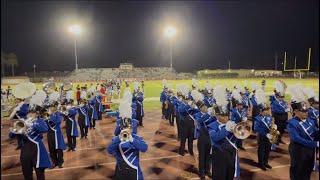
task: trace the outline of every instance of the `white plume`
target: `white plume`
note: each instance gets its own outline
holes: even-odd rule
[[[283,83],[279,82],[281,81],[276,81],[274,84],[276,92],[278,92],[284,94],[285,93],[285,89],[284,88]]]
[[[227,107],[228,102],[226,98],[226,94],[225,89],[221,86],[219,86],[215,88],[213,92],[213,94],[216,100],[216,104],[219,106],[225,107],[226,105]]]
[[[173,90],[171,85],[167,85],[168,89],[169,90]]]
[[[245,91],[243,87],[239,86],[236,88],[239,90],[239,94],[241,92],[242,93],[246,92]]]
[[[35,94],[36,95],[42,96],[40,97],[44,99],[45,99],[47,95],[46,95],[45,91],[41,90],[37,90]]]
[[[251,82],[251,85],[254,91],[255,89],[257,91],[260,87],[257,83],[253,82]]]
[[[68,92],[67,90],[66,97],[67,100],[74,99],[74,92],[72,90],[69,90]]]
[[[186,95],[188,95],[189,91],[189,86],[185,84],[182,84],[181,87],[181,94],[185,96]]]
[[[240,94],[240,91],[236,89],[232,91],[232,97],[237,100],[240,101],[242,100],[242,98]]]
[[[234,87],[237,87],[236,81],[234,80],[233,79],[232,83]]]
[[[291,84],[293,85],[289,85],[287,90],[291,97],[291,100],[297,102],[297,103],[300,102],[305,102],[305,97],[303,93],[303,88],[298,84]]]
[[[55,91],[50,94],[48,99],[51,101],[58,101],[58,100],[60,96],[60,94],[56,91]]]
[[[37,106],[42,106],[42,104],[45,99],[46,98],[44,98],[40,95],[38,94],[37,96],[36,94],[32,96],[30,100],[30,106],[39,105]]]
[[[216,82],[216,87],[220,86],[219,82]]]
[[[131,95],[131,91],[130,87],[127,87],[124,91],[124,93],[130,93]]]
[[[317,97],[317,95],[311,87],[307,87],[303,89],[304,94],[308,97],[308,99]]]
[[[196,90],[192,90],[191,92],[191,96],[192,96],[195,102],[202,101],[204,98],[202,94],[198,91]]]
[[[257,91],[256,89],[255,95],[257,103],[258,104],[262,104],[267,102],[267,99],[263,90],[262,89],[258,89]]]
[[[140,88],[139,82],[135,81],[133,82],[134,88],[134,90],[138,90],[139,86]]]
[[[182,91],[182,85],[181,84],[177,84],[176,87],[176,91],[181,93]]]
[[[244,82],[244,87],[248,87],[248,83],[246,79]]]
[[[212,90],[213,88],[213,87],[208,81],[205,85],[206,90]]]
[[[230,90],[228,83],[224,83],[226,89]]]
[[[132,111],[131,104],[126,101],[122,101],[119,106],[119,117],[126,118],[131,118],[132,116]]]
[[[196,84],[197,89],[200,89],[201,87],[200,83],[198,81]]]
[[[132,104],[132,95],[130,91],[125,91],[123,95],[123,101],[128,102],[130,104]]]
[[[167,83],[166,79],[163,79],[162,82],[164,87],[167,87]]]
[[[192,80],[192,85],[194,85],[195,87],[196,83],[196,79],[194,77]]]

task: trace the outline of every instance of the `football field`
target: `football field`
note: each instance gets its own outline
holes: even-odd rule
[[[144,100],[144,106],[145,110],[153,110],[160,109],[160,105],[161,105],[159,100],[160,94],[163,88],[162,80],[157,80],[155,81],[145,81],[144,92],[145,99]],[[315,78],[309,79],[304,79],[282,78],[266,78],[266,95],[269,95],[273,94],[274,82],[280,79],[284,80],[287,86],[291,84],[301,83],[305,87],[311,86],[319,96],[319,79]],[[210,79],[196,80],[196,82],[200,84],[201,89],[204,89],[207,81],[213,85],[215,88],[218,82],[222,87],[226,83],[228,83],[230,89],[233,90],[233,80],[237,84],[243,87],[244,85],[244,81],[247,80],[250,91],[252,90],[251,82],[255,82],[261,87],[262,78],[243,78],[229,79],[223,78],[225,79]],[[184,83],[190,85],[190,90],[191,88],[192,80],[167,80],[167,84],[172,86],[174,93],[176,93],[176,85]],[[80,88],[86,84],[90,87],[91,82],[82,82],[78,83],[73,83],[73,89],[76,93],[76,86],[80,84]],[[116,94],[113,101],[115,105],[112,105],[112,109],[117,109],[118,105],[118,98]],[[125,88],[125,83],[122,83],[121,88],[121,92],[120,96],[121,98]],[[36,83],[38,89],[42,89],[43,83]],[[129,85],[133,93],[133,82],[130,82]],[[287,95],[285,100],[289,101],[291,96]],[[1,85],[1,88],[6,89],[8,85]],[[56,87],[60,86],[60,82],[56,82]],[[92,82],[95,87],[98,82]],[[11,89],[15,87],[14,85],[11,85]],[[140,84],[141,87],[141,81]]]

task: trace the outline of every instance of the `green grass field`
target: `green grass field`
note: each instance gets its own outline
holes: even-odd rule
[[[160,105],[159,97],[163,87],[161,79],[156,81],[145,81],[145,88],[144,92],[145,98],[144,104],[145,110],[151,110],[160,109]],[[200,84],[202,89],[204,89],[205,84],[208,80],[215,88],[217,82],[218,83],[223,86],[226,81],[232,90],[233,88],[232,81],[236,81],[238,85],[243,86],[244,84],[244,80],[247,80],[250,89],[252,91],[251,82],[255,82],[259,85],[261,85],[262,78],[238,78],[234,79],[219,79],[201,80],[197,80]],[[311,86],[319,96],[319,79],[316,78],[312,79],[295,79],[283,79],[287,85],[301,83],[304,87]],[[266,94],[269,95],[273,93],[274,86],[274,82],[281,78],[266,78]],[[191,86],[192,80],[167,80],[167,83],[172,86],[175,92],[176,84],[180,84],[185,83]],[[90,85],[90,83],[73,83],[73,88],[74,92],[77,85],[84,86],[84,84]],[[121,89],[121,98],[125,87],[125,83],[123,83]],[[42,89],[42,83],[36,83],[38,89]],[[132,92],[133,90],[133,82],[129,83]],[[6,89],[8,85],[1,85],[1,88]],[[117,104],[112,106],[112,109],[117,109]],[[291,100],[289,94],[286,98],[287,101]],[[61,83],[56,83],[57,87]],[[117,99],[117,97],[115,94],[114,98]],[[97,83],[93,83],[94,87]],[[13,84],[10,88],[14,88]]]

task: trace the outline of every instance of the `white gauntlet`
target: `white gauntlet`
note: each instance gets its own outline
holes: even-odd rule
[[[129,140],[131,143],[132,143],[134,139],[133,138],[131,134],[130,133]]]
[[[266,136],[268,139],[272,139],[273,137],[274,136],[268,133]]]
[[[243,117],[242,119],[245,123],[246,122],[248,118],[247,117]]]

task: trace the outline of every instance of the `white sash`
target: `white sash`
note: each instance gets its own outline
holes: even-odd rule
[[[264,120],[266,118],[265,116],[262,120],[262,121],[266,127],[270,130],[269,126],[268,125]]]
[[[307,130],[307,128],[306,130],[304,126],[303,125],[303,121],[299,122],[299,123],[301,127],[302,127],[304,131],[312,141],[314,140],[309,134]]]

